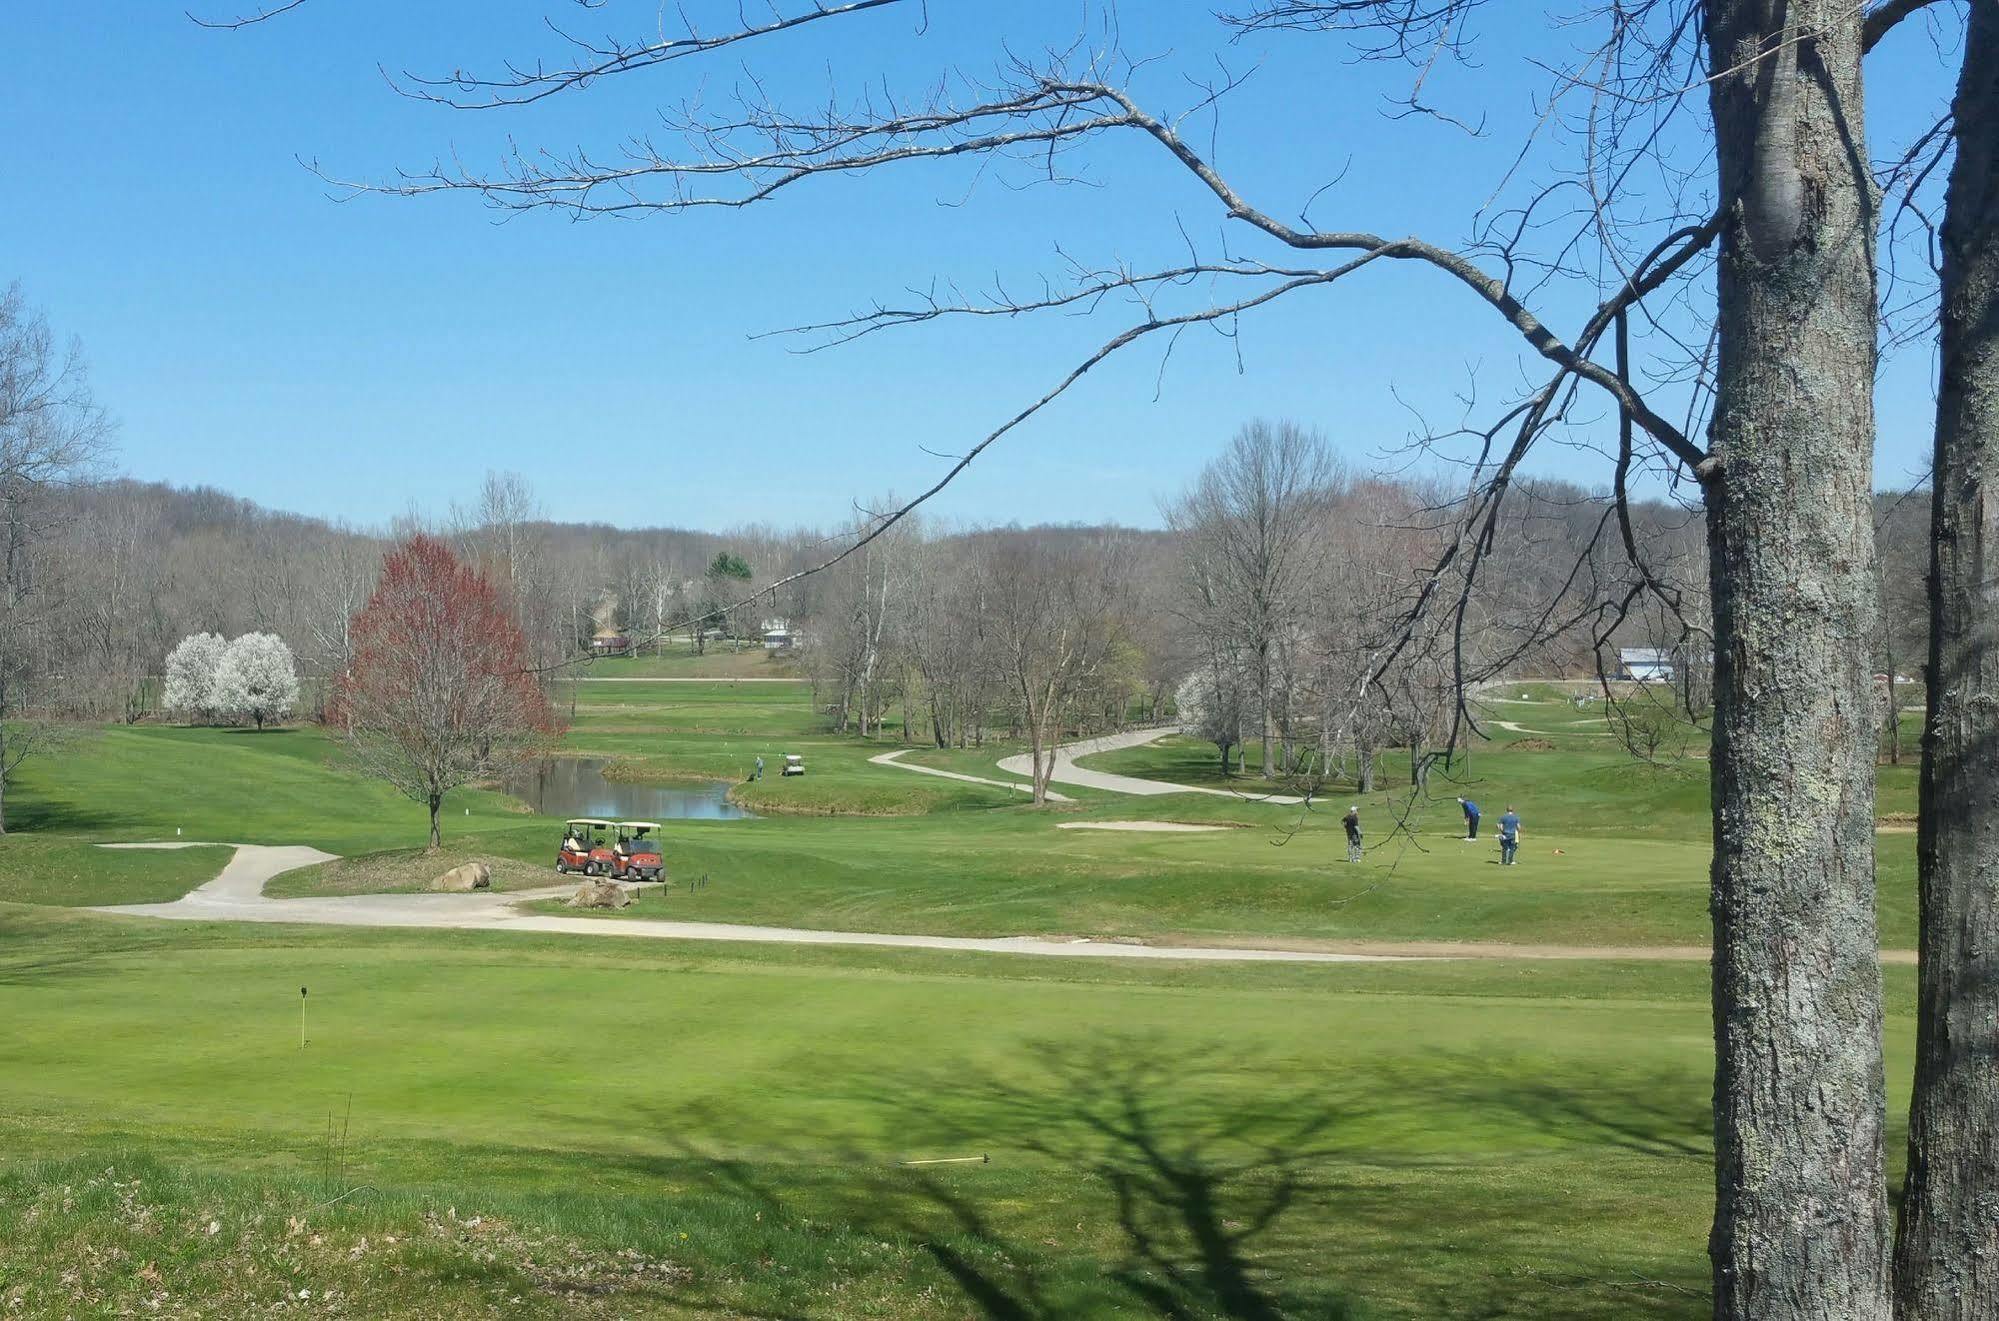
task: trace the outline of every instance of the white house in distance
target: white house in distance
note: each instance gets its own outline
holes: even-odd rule
[[[1671,682],[1675,672],[1672,650],[1658,648],[1619,648],[1619,677],[1634,682]]]
[[[767,618],[762,621],[763,640],[766,651],[776,651],[790,649],[796,645],[797,637],[789,628],[788,618]]]

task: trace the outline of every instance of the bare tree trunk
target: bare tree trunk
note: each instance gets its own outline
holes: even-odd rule
[[[1274,778],[1272,762],[1272,708],[1269,652],[1270,644],[1267,638],[1259,639],[1257,664],[1259,693],[1259,713],[1261,724],[1260,753],[1262,778],[1268,780]]]
[[[1044,769],[1044,750],[1047,762],[1052,769],[1053,748],[1045,748],[1038,722],[1030,721],[1031,769],[1031,803],[1036,807],[1045,805],[1048,780],[1047,773]]]
[[[429,849],[434,850],[441,848],[440,814],[441,810],[442,794],[433,793],[428,797],[429,819]]]
[[[1971,7],[1955,115],[1958,142],[1942,230],[1941,368],[1933,477],[1930,655],[1918,843],[1921,909],[1917,1061],[1910,1120],[1908,1176],[1897,1246],[1897,1313],[1907,1321],[1962,1321],[1999,1316],[1999,1070],[1999,846],[1992,806],[1999,781],[1999,651],[1993,644],[1994,579],[1999,566],[1999,439],[1999,8],[1982,2]]]
[[[1884,648],[1885,659],[1887,664],[1887,718],[1890,736],[1889,761],[1891,765],[1899,765],[1901,761],[1902,741],[1900,731],[1900,702],[1896,674],[1898,661],[1891,639]],[[1883,629],[1884,635],[1892,638],[1893,629]]]
[[[1882,1154],[1881,985],[1874,914],[1873,799],[1876,734],[1867,651],[1877,609],[1870,492],[1876,305],[1873,247],[1875,207],[1861,123],[1860,10],[1843,0],[1711,0],[1707,13],[1712,68],[1731,70],[1710,86],[1723,194],[1729,199],[1718,266],[1718,357],[1712,470],[1705,475],[1717,646],[1713,760],[1716,1214],[1711,1237],[1715,1317],[1753,1321],[1846,1321],[1889,1314],[1888,1225]]]

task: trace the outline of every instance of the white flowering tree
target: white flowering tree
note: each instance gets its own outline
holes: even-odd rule
[[[1253,685],[1244,667],[1231,658],[1217,655],[1188,675],[1179,686],[1175,698],[1183,733],[1216,743],[1224,775],[1231,772],[1232,754],[1255,725]]]
[[[297,703],[299,688],[296,666],[291,650],[278,635],[267,633],[246,633],[228,643],[215,673],[214,698],[218,710],[238,718],[251,718],[260,731],[268,721],[289,717]]]
[[[163,705],[168,710],[191,718],[215,719],[223,708],[217,703],[217,681],[228,644],[220,634],[198,633],[182,638],[166,659]]]

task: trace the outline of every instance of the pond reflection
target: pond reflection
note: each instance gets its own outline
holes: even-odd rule
[[[591,758],[551,758],[526,767],[507,782],[506,791],[528,803],[538,814],[560,818],[593,817],[620,820],[744,819],[754,815],[726,799],[729,783],[657,784],[607,780],[603,773],[609,761]]]

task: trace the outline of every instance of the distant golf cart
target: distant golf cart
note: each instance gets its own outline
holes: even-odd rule
[[[592,818],[577,818],[566,821],[564,834],[556,859],[555,868],[561,875],[576,872],[591,876],[610,875],[616,856],[609,839],[609,832],[615,827],[612,821]]]
[[[621,880],[644,881],[659,881],[664,873],[661,844],[654,833],[660,829],[659,822],[627,821],[618,823],[612,876]]]
[[[784,758],[784,762],[781,772],[781,776],[786,777],[805,774],[805,766],[801,755],[795,754],[787,754]]]

